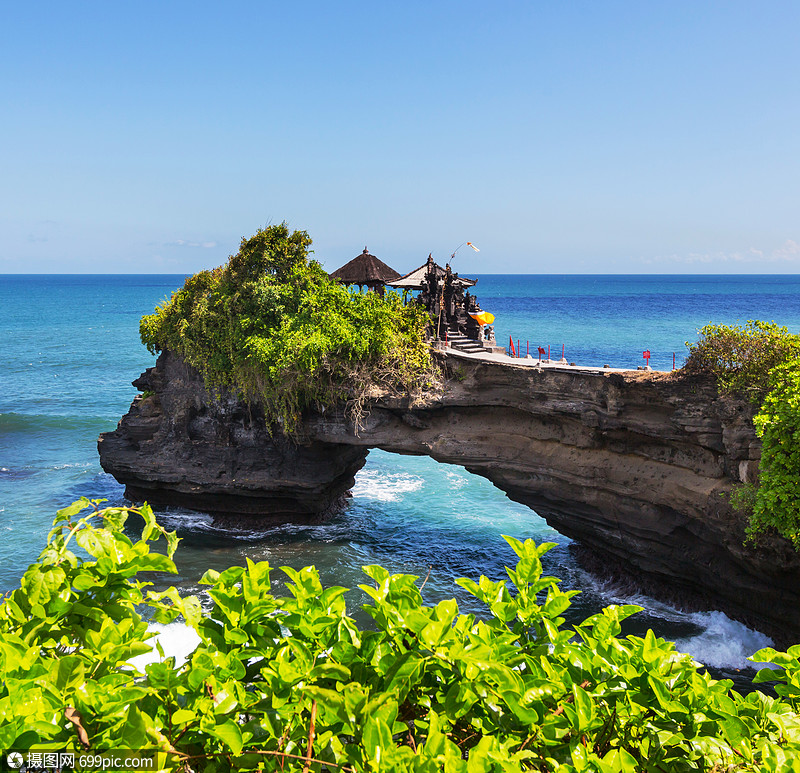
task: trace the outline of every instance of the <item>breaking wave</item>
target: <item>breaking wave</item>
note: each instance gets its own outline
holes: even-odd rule
[[[399,502],[405,494],[421,490],[425,482],[423,478],[409,473],[385,473],[378,470],[362,470],[357,474],[355,484],[352,489],[353,498],[385,502]]]
[[[688,614],[688,618],[703,629],[701,633],[685,638],[676,639],[674,643],[679,651],[690,654],[696,660],[710,667],[742,670],[767,667],[769,663],[757,663],[747,660],[748,656],[765,647],[773,646],[773,640],[764,634],[754,630],[718,611]]]
[[[641,593],[628,594],[620,591],[611,583],[594,578],[581,570],[582,579],[600,598],[601,604],[634,604],[644,608],[637,616],[649,627],[663,628],[665,623],[685,630],[684,635],[670,637],[678,651],[689,655],[700,664],[715,669],[748,671],[764,667],[770,664],[752,662],[746,659],[761,648],[775,646],[770,637],[731,618],[722,611],[712,610],[697,612],[687,612]]]

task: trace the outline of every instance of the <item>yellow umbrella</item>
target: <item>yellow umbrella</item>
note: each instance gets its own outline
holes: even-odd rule
[[[476,313],[470,313],[470,316],[474,319],[481,325],[485,325],[493,323],[495,318],[493,314],[485,311],[481,311]]]

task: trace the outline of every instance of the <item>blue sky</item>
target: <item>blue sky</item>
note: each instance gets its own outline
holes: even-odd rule
[[[221,264],[243,236],[272,221],[309,231],[317,257],[331,271],[365,247],[402,272],[422,263],[430,251],[442,261],[464,240],[476,242],[482,252],[459,251],[455,269],[485,273],[792,273],[800,271],[800,46],[799,2],[469,2],[237,2],[39,3],[3,3],[0,27],[0,272],[191,272]]]

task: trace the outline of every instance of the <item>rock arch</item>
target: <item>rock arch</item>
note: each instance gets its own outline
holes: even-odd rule
[[[486,477],[513,499],[532,507],[560,532],[580,542],[601,563],[613,563],[662,586],[708,600],[711,605],[793,637],[800,633],[800,560],[787,541],[775,538],[756,549],[743,546],[744,522],[726,502],[733,484],[754,477],[760,453],[749,404],[719,395],[713,383],[669,374],[545,368],[458,358],[457,377],[448,380],[441,395],[412,407],[405,398],[375,397],[359,432],[336,410],[306,417],[297,443],[268,433],[261,416],[232,398],[211,399],[198,373],[167,351],[133,384],[154,394],[146,399],[136,398],[116,430],[99,437],[101,466],[126,486],[127,497],[160,505],[180,505],[230,518],[317,519],[340,504],[371,447],[403,454],[427,455]],[[454,355],[445,356],[445,367],[452,367]]]

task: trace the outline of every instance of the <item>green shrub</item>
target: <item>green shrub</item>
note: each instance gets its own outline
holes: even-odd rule
[[[755,429],[762,441],[759,484],[754,503],[748,531],[752,537],[771,528],[793,542],[795,549],[800,550],[800,359],[793,359],[776,366],[770,372],[770,389],[760,410],[754,418]]]
[[[683,370],[688,374],[708,374],[715,377],[721,391],[746,396],[760,408],[753,421],[757,434],[762,440],[762,453],[759,468],[759,483],[757,487],[747,484],[735,487],[731,500],[732,506],[749,517],[748,538],[753,541],[759,534],[772,530],[791,540],[796,549],[800,551],[800,337],[773,322],[749,321],[744,327],[710,324],[700,330],[700,341],[687,345],[691,351]]]
[[[747,482],[735,485],[729,496],[729,501],[735,510],[752,518],[758,492],[758,486],[752,483]],[[724,498],[725,494],[720,495]]]
[[[787,328],[768,322],[750,320],[743,326],[716,324],[709,324],[698,331],[700,338],[696,343],[687,342],[689,355],[683,369],[686,374],[703,373],[713,375],[722,391],[742,394],[757,404],[761,404],[769,389],[769,374],[774,367],[800,354],[800,336],[789,333]]]
[[[622,637],[620,623],[639,608],[614,605],[567,629],[563,616],[574,592],[561,592],[556,579],[542,575],[541,556],[552,546],[506,538],[519,560],[506,581],[459,580],[459,584],[487,605],[483,619],[460,614],[455,599],[425,606],[416,577],[390,574],[379,566],[365,566],[372,630],[361,630],[347,613],[347,588],[323,588],[315,568],[283,569],[289,596],[273,596],[270,567],[265,561],[204,576],[213,605],[205,614],[196,598],[180,598],[174,588],[153,594],[136,572],[175,572],[171,557],[177,541],[158,527],[149,508],[97,510],[97,503],[84,500],[59,512],[43,553],[0,607],[0,749],[80,750],[159,749],[163,769],[205,771],[285,770],[478,773],[492,771],[791,771],[800,753],[800,645],[784,653],[764,649],[752,657],[778,665],[757,678],[779,680],[777,700],[755,692],[743,698],[727,680],[715,681],[667,642],[652,635]],[[126,661],[150,648],[143,613],[162,623],[181,615],[200,637],[200,644],[184,664],[167,657],[137,672]],[[135,542],[121,531],[130,511],[145,518],[143,537]],[[152,554],[148,542],[163,535],[168,539],[168,555]],[[89,555],[83,560],[68,549],[72,540]]]
[[[290,233],[285,223],[260,230],[252,238],[242,240],[239,252],[222,267],[193,275],[170,299],[140,321],[141,339],[152,353],[166,349],[176,353],[201,372],[208,386],[218,392],[228,390],[263,408],[269,426],[275,421],[290,433],[304,409],[346,403],[357,422],[367,395],[374,387],[415,395],[433,382],[430,352],[422,337],[428,318],[418,304],[405,305],[397,294],[390,292],[384,296],[353,291],[331,280],[317,262],[308,259],[311,240],[305,232]]]

